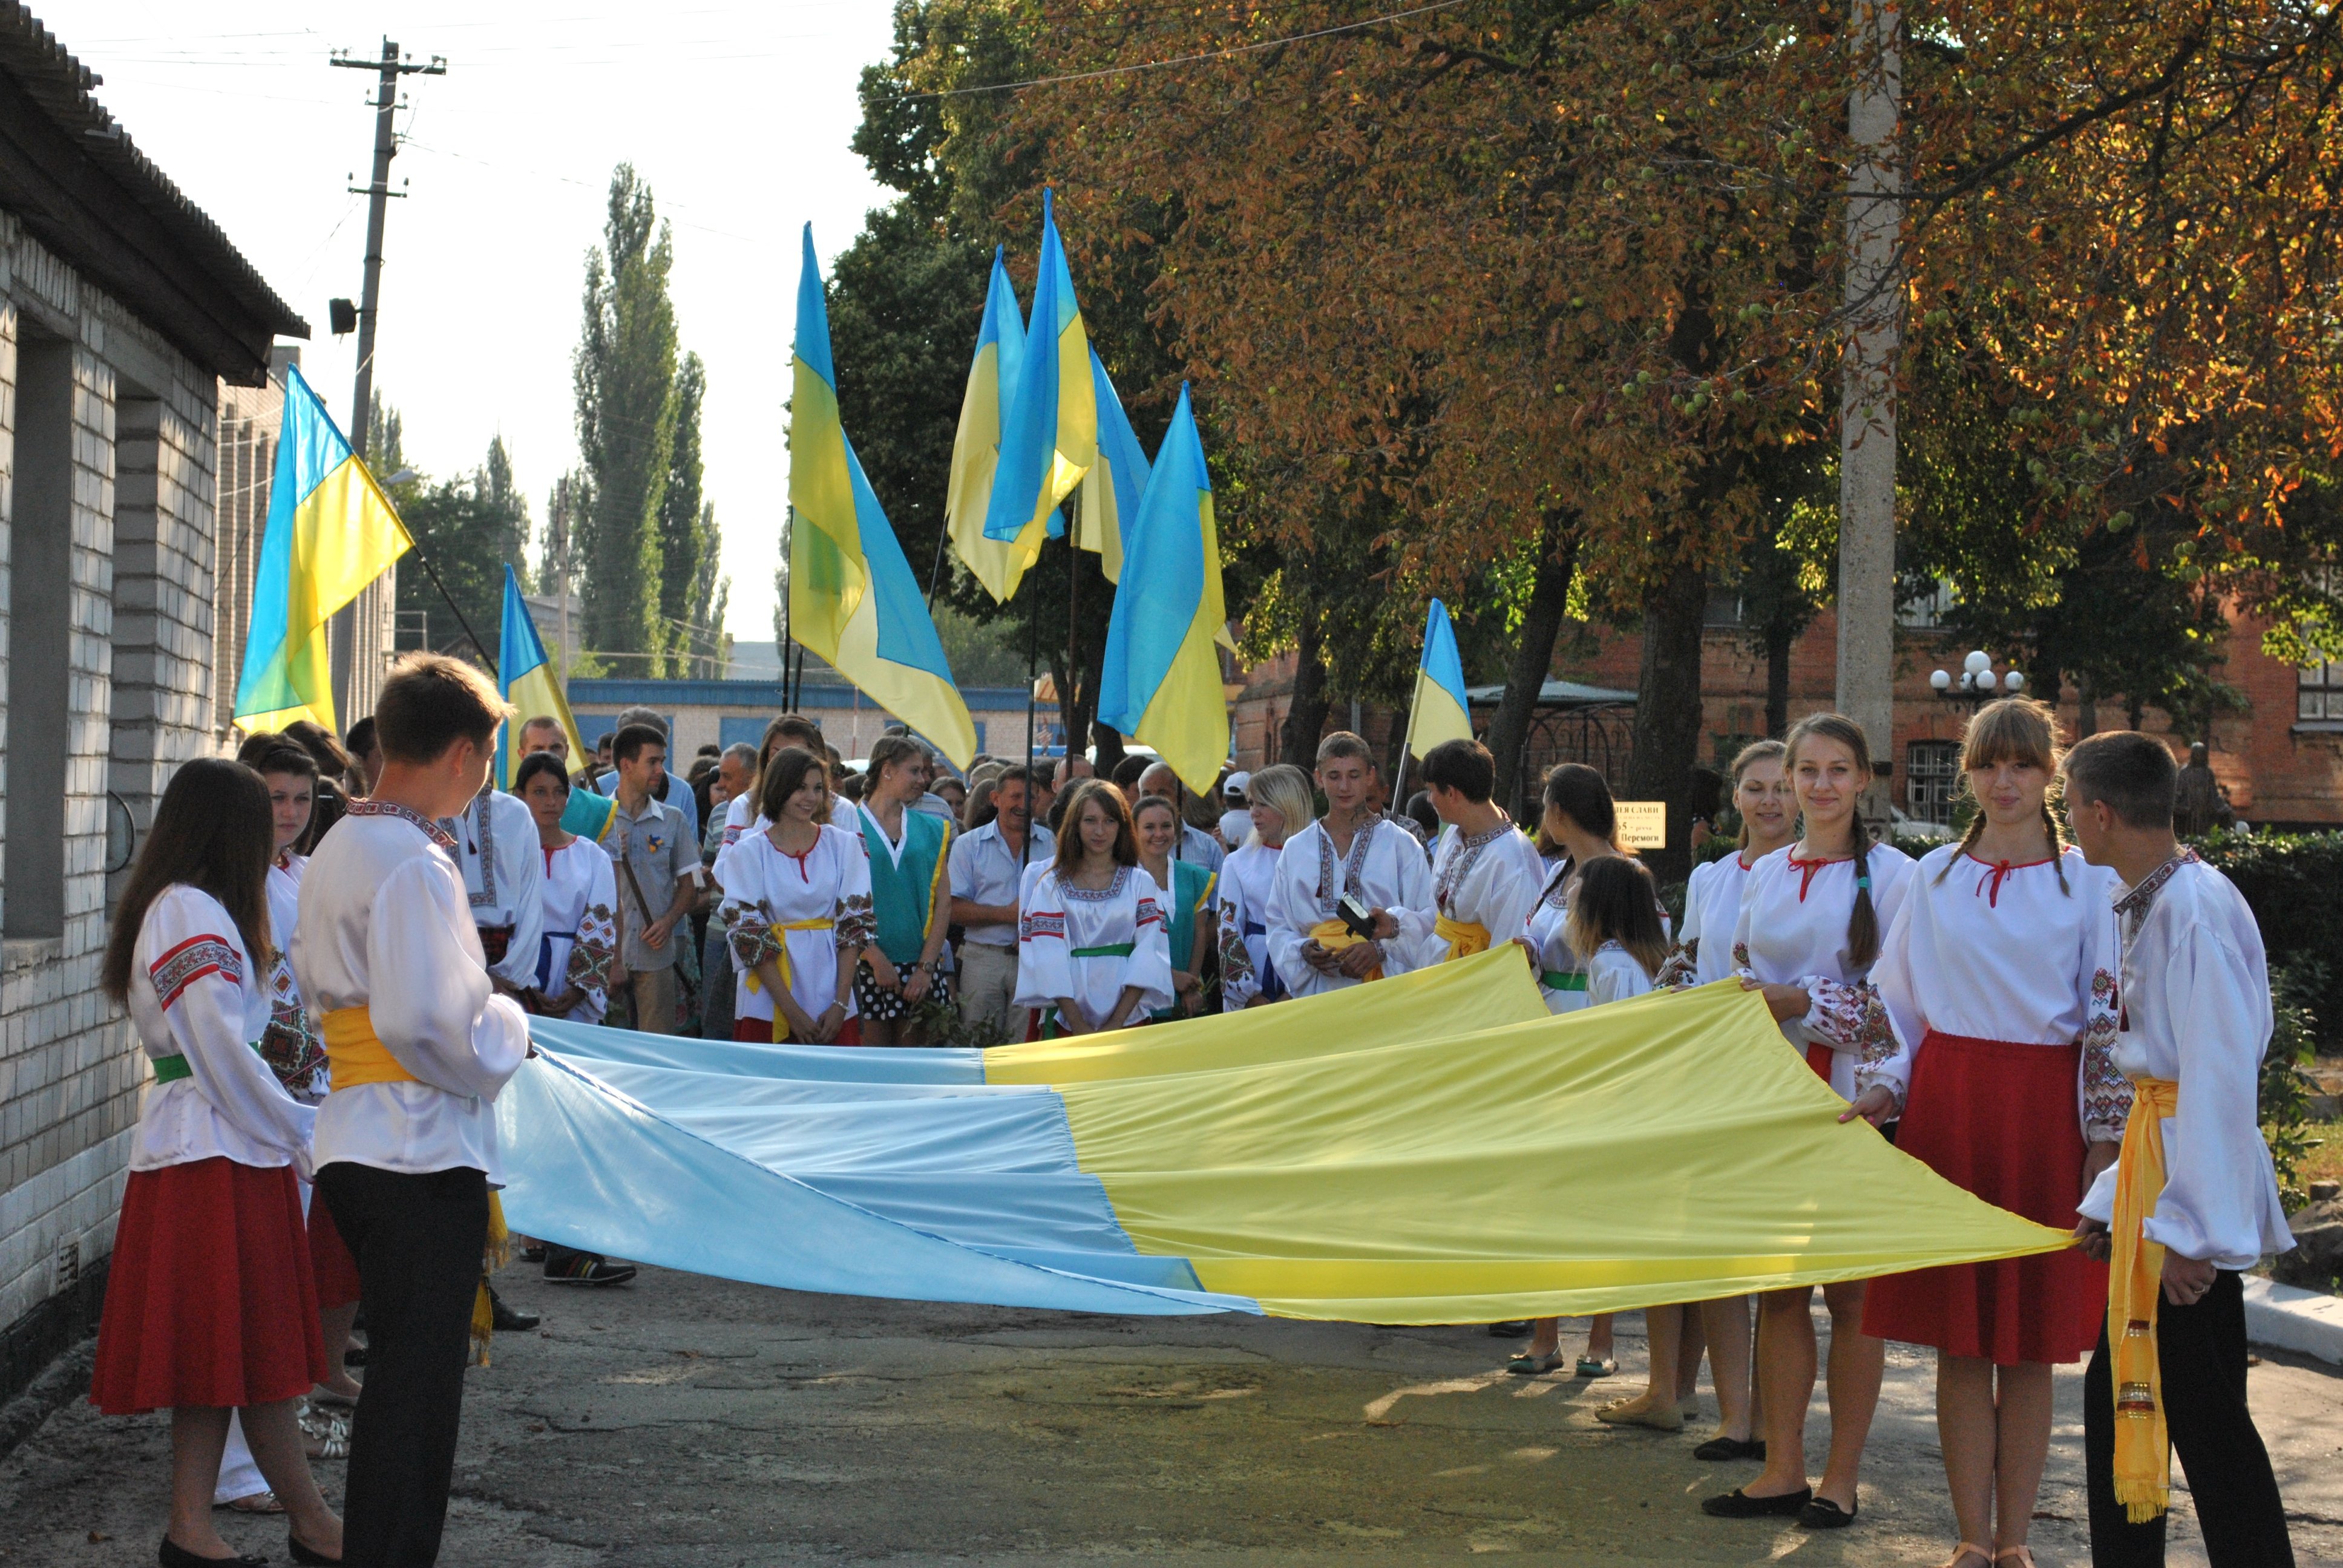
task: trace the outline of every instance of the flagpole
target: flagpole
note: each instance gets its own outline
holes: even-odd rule
[[[1028,608],[1029,631],[1028,705],[1026,744],[1026,784],[1029,820],[1021,844],[1020,859],[1021,882],[1023,870],[1030,860],[1031,839],[1035,822],[1033,809],[1039,799],[1033,776],[1038,702],[1039,582]]]
[[[420,544],[410,533],[410,553],[426,572],[456,618],[459,626],[488,668],[493,672],[498,663],[471,627],[443,582]]]
[[[1066,720],[1066,751],[1071,779],[1071,762],[1075,751],[1072,719],[1076,711],[1075,699],[1079,689],[1079,676],[1077,668],[1077,594],[1081,550],[1076,538],[1077,518],[1069,517],[1067,540],[1069,551],[1068,638],[1066,666],[1068,690],[1059,693],[1061,715]]]
[[[931,618],[933,602],[938,589],[945,560],[945,548],[950,530],[950,518],[940,519],[935,557],[926,597],[928,608]]]

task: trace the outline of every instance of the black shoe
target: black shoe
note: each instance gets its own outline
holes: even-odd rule
[[[542,1321],[539,1314],[519,1311],[509,1306],[490,1288],[489,1297],[492,1312],[492,1327],[496,1332],[518,1332],[536,1329]]]
[[[287,1544],[288,1553],[294,1563],[305,1565],[308,1568],[336,1568],[343,1560],[338,1557],[329,1557],[304,1543],[288,1531]]]
[[[1815,1531],[1844,1529],[1855,1522],[1860,1508],[1843,1509],[1832,1500],[1815,1495],[1798,1513],[1797,1523],[1801,1528]]]
[[[548,1251],[541,1242],[521,1249],[520,1261],[530,1263],[542,1264],[546,1260]]]
[[[1766,1456],[1766,1444],[1763,1439],[1737,1440],[1720,1436],[1703,1442],[1694,1452],[1694,1458],[1710,1462],[1764,1461]]]
[[[549,1282],[603,1286],[623,1284],[636,1278],[639,1270],[631,1264],[612,1264],[599,1255],[580,1252],[546,1265],[544,1278]]]
[[[1703,1511],[1712,1516],[1726,1518],[1799,1517],[1814,1499],[1811,1488],[1802,1488],[1793,1493],[1768,1497],[1752,1497],[1737,1488],[1731,1493],[1707,1498],[1702,1503]]]
[[[1505,1338],[1518,1337],[1528,1332],[1532,1324],[1526,1320],[1514,1320],[1490,1323],[1486,1328],[1490,1337]]]
[[[158,1551],[158,1562],[162,1568],[222,1568],[225,1564],[236,1568],[266,1568],[267,1559],[259,1556],[246,1554],[226,1558],[212,1558],[201,1556],[174,1543],[166,1535],[161,1540]]]
[[[367,1348],[363,1346],[351,1346],[346,1350],[343,1359],[345,1368],[360,1369],[367,1365]]]

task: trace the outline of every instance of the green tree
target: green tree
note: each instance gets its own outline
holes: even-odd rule
[[[399,487],[409,492],[397,505],[418,554],[428,558],[438,582],[416,561],[398,574],[397,606],[401,612],[422,612],[428,646],[442,651],[474,658],[467,624],[492,667],[499,650],[504,568],[508,564],[524,572],[528,528],[526,501],[514,488],[508,455],[499,437],[492,441],[482,465],[470,473],[434,483],[418,477]],[[395,412],[385,424],[385,456],[394,453],[399,435]]]
[[[498,535],[495,543],[500,558],[513,564],[523,593],[535,591],[536,583],[527,558],[531,530],[528,499],[516,487],[508,450],[499,436],[493,437],[478,477],[479,491]]]
[[[651,191],[629,164],[620,164],[610,182],[604,241],[588,258],[581,340],[573,361],[578,444],[591,484],[591,501],[577,523],[586,643],[597,653],[644,655],[628,673],[660,674],[664,663],[662,509],[676,437],[678,330],[668,283],[673,258],[670,231],[657,217]]]
[[[664,644],[672,653],[673,674],[686,673],[695,652],[705,657],[714,650],[696,644],[707,641],[693,629],[703,625],[695,616],[695,598],[710,542],[706,532],[712,528],[712,511],[703,505],[700,420],[705,391],[705,366],[697,353],[685,353],[673,383],[671,448],[659,512],[660,555],[659,609]]]

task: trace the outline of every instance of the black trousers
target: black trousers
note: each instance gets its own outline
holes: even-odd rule
[[[2240,1275],[2222,1270],[2208,1292],[2193,1306],[2160,1302],[2157,1319],[2159,1368],[2168,1435],[2185,1470],[2211,1568],[2293,1568],[2294,1560],[2280,1497],[2268,1454],[2248,1411],[2247,1389],[2247,1353]],[[2109,1347],[2105,1328],[2087,1371],[2085,1386],[2087,1481],[2094,1568],[2159,1568],[2165,1560],[2166,1518],[2133,1525],[2115,1496],[2112,1473],[2115,1425]]]
[[[355,1414],[347,1470],[343,1562],[354,1568],[431,1568],[438,1554],[456,1455],[473,1302],[481,1273],[488,1216],[486,1175],[469,1167],[411,1175],[338,1161],[317,1171],[317,1186],[357,1265],[368,1344],[365,1387]]]

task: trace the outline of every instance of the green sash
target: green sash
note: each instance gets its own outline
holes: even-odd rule
[[[1541,979],[1548,989],[1569,991],[1584,991],[1588,990],[1588,976],[1585,971],[1542,971]]]
[[[870,870],[878,945],[898,967],[917,962],[923,949],[949,829],[941,819],[906,807],[902,819],[904,839],[899,862],[878,823],[866,812],[860,813]]]

